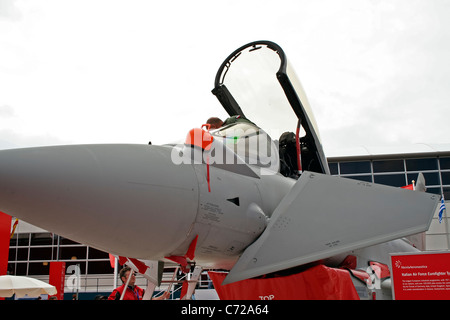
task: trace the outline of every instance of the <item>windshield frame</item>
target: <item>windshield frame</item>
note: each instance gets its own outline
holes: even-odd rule
[[[231,150],[247,164],[257,166],[275,172],[279,172],[279,162],[278,145],[265,131],[249,121],[242,119],[242,121],[235,122],[217,129],[209,131],[215,140],[219,140],[227,148]]]

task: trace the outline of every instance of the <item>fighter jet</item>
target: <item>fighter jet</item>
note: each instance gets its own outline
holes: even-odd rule
[[[322,260],[330,264],[341,262],[349,253],[361,257],[361,264],[366,264],[369,252],[375,261],[388,263],[389,251],[399,252],[415,248],[395,239],[426,231],[439,202],[437,195],[331,176],[321,142],[317,125],[305,93],[282,48],[271,41],[257,41],[242,46],[229,55],[219,68],[212,92],[230,116],[219,129],[212,129],[201,121],[186,136],[185,143],[160,145],[136,144],[70,145],[4,150],[0,151],[0,210],[35,225],[73,240],[127,259],[138,267],[143,264],[158,269],[164,264],[177,263],[187,270],[193,264],[200,267],[230,270],[224,283],[230,283]]]

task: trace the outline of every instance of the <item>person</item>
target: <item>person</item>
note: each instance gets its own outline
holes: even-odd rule
[[[142,300],[143,296],[144,296],[145,290],[136,285],[135,282],[136,280],[134,272],[132,271],[130,267],[125,267],[120,270],[119,276],[123,284],[119,287],[113,290],[113,291],[108,298],[108,300],[120,300],[122,294],[125,287],[127,283],[128,277],[130,277],[123,299],[124,300]],[[158,298],[152,298],[152,300],[162,300],[166,299],[170,293],[166,292]]]
[[[210,125],[210,130],[214,129],[218,129],[219,128],[223,125],[223,121],[219,118],[215,117],[212,117],[208,119],[206,123]]]

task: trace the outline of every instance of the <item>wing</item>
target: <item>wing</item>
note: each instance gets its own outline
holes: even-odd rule
[[[438,205],[439,199],[436,195],[397,188],[309,172],[304,172],[287,196],[283,199],[275,210],[269,224],[261,236],[245,250],[225,280],[225,284],[308,263],[356,249],[369,246],[427,230]]]

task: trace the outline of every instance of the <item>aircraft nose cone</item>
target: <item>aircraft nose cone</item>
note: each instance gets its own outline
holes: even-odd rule
[[[183,164],[177,165],[170,160],[171,148],[167,147],[142,145],[79,145],[6,150],[0,151],[0,210],[47,230],[79,242],[116,254],[138,258],[150,258],[167,254],[184,241],[194,220],[197,211],[198,193],[197,180],[192,166]]]

